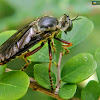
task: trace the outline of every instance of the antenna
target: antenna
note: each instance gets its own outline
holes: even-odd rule
[[[72,21],[82,19],[77,17],[80,15],[77,15],[74,19],[70,20]]]

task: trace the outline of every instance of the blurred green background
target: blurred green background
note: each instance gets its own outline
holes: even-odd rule
[[[43,17],[41,16],[48,15],[53,16],[58,18],[64,14],[65,13],[69,14],[71,18],[72,18],[78,15],[87,17],[88,18],[93,21],[94,25],[94,29],[90,35],[82,42],[78,45],[73,48],[70,52],[70,53],[67,57],[68,59],[77,54],[83,52],[88,52],[94,55],[95,51],[99,46],[100,48],[100,5],[92,5],[92,1],[90,0],[0,0],[0,32],[2,32],[8,30],[16,30],[20,28],[24,25],[32,21],[38,17]],[[34,100],[38,99],[39,100],[52,100],[54,99],[46,95],[39,92],[33,92],[33,90],[31,89],[29,89],[26,95],[21,99],[19,100],[33,100],[34,97]]]

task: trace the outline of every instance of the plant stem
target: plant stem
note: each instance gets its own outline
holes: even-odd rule
[[[30,82],[30,83],[29,87],[33,89],[34,91],[38,91],[46,94],[58,100],[64,100],[60,98],[60,97],[49,90],[44,88],[38,84],[34,78],[30,77],[29,76]],[[12,70],[8,68],[7,67],[5,72],[7,72],[12,71]],[[73,97],[72,99],[68,99],[71,100],[80,100],[78,99]]]
[[[38,91],[46,94],[58,100],[64,100],[62,99],[57,95],[53,93],[49,90],[44,88],[41,86],[35,81],[34,82],[34,78],[33,81],[30,82],[30,86],[29,87],[36,91]],[[32,81],[32,78],[31,79]]]
[[[62,55],[62,51],[59,56],[59,60],[57,66],[57,85],[54,93],[57,94],[58,94],[58,93],[60,86],[60,68],[62,57],[63,53]]]

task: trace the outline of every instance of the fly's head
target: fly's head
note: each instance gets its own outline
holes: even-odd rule
[[[65,14],[60,18],[58,26],[59,28],[60,29],[64,31],[66,33],[72,30],[73,26],[73,25],[72,21],[77,20],[78,15],[76,18],[75,18],[71,20],[70,19],[69,15]]]
[[[71,21],[69,15],[65,14],[60,18],[59,22],[58,27],[66,33],[67,32],[72,30],[73,26],[72,19]]]

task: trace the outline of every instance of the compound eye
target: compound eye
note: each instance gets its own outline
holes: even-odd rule
[[[67,18],[69,18],[69,15],[67,15]]]
[[[69,17],[69,15],[67,14],[63,14],[67,17]]]
[[[67,32],[72,30],[73,26],[73,24],[71,20],[69,22],[69,26],[67,30]]]
[[[64,17],[66,22],[71,19],[69,19],[69,14],[68,16],[66,13]]]

